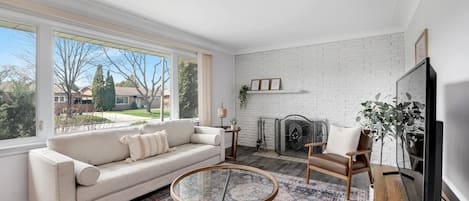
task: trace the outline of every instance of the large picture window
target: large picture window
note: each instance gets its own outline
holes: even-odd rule
[[[36,98],[35,94],[36,90],[36,69],[35,65],[36,51],[36,36],[34,27],[4,21],[0,21],[0,114],[0,140],[36,136]]]
[[[63,95],[65,102],[55,102],[55,132],[60,134],[106,128],[127,126],[159,120],[161,115],[169,118],[169,81],[170,57],[166,54],[90,38],[56,31],[54,40],[55,44],[54,53],[55,69],[54,92],[56,96]],[[166,108],[164,114],[160,112],[162,107]]]

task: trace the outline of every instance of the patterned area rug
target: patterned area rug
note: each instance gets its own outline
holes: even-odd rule
[[[345,200],[345,186],[319,181],[310,180],[310,184],[306,184],[304,178],[295,177],[283,174],[270,172],[276,178],[279,185],[279,191],[275,201],[309,201],[313,200],[322,201],[340,201]],[[172,201],[169,191],[169,186],[167,186],[135,200],[142,201]],[[366,190],[356,188],[352,188],[350,200],[359,201],[368,201],[368,194]],[[238,194],[236,187],[231,194]],[[246,191],[250,189],[242,189]]]

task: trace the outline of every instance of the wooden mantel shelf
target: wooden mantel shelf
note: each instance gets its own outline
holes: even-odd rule
[[[263,90],[265,91],[259,90],[261,91],[249,91],[246,93],[251,94],[296,94],[307,93],[307,91],[305,90]]]

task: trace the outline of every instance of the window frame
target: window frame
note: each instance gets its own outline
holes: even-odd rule
[[[47,57],[47,51],[37,51],[40,49],[47,43],[47,37],[40,33],[46,32],[50,27],[45,24],[45,21],[36,19],[24,14],[14,12],[0,8],[2,15],[0,15],[0,20],[32,27],[35,34],[35,100],[36,102],[35,107],[36,131],[35,136],[8,139],[0,140],[0,156],[9,155],[15,153],[22,153],[28,150],[32,147],[41,147],[45,145],[45,141],[50,135],[46,130],[47,125],[44,125],[44,119],[46,119],[48,115],[44,111],[45,108],[40,109],[43,105],[47,105],[49,101],[53,103],[53,100],[45,100],[51,98],[41,98],[40,94],[47,93],[48,90],[43,81],[41,82],[40,77],[46,80],[50,74],[45,72],[47,68],[41,68],[38,66],[44,66],[39,63]],[[51,87],[50,91],[52,91]]]
[[[61,32],[119,44],[146,50],[165,54],[170,61],[170,72],[168,72],[170,79],[169,87],[170,91],[170,99],[171,119],[177,119],[178,111],[174,108],[179,108],[177,77],[177,55],[192,56],[196,57],[197,53],[169,48],[151,42],[146,38],[128,34],[124,32],[118,32],[109,29],[94,27],[90,25],[82,24],[77,21],[63,21],[59,19],[50,19],[43,15],[37,17],[22,11],[15,11],[4,8],[0,8],[0,20],[16,23],[33,27],[36,35],[36,58],[35,62],[36,78],[36,136],[20,138],[0,140],[0,156],[20,153],[24,153],[33,148],[44,147],[47,138],[55,136],[54,111],[55,106],[54,95],[53,85],[54,83],[54,45],[55,32]]]
[[[115,100],[115,104],[118,105],[129,105],[129,101],[130,103],[129,98],[130,100],[129,96],[126,96],[116,95]],[[126,101],[122,101],[122,103],[118,103],[118,98],[126,98],[127,101],[127,103],[125,103]],[[124,100],[126,99],[121,99]]]
[[[54,104],[57,103],[66,103],[67,101],[66,96],[62,95],[55,95],[54,98]]]

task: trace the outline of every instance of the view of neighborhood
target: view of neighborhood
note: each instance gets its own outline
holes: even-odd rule
[[[54,103],[55,125],[55,133],[60,134],[97,129],[143,124],[154,121],[160,121],[161,115],[165,118],[170,118],[170,72],[171,66],[170,55],[84,37],[60,32],[56,32],[54,40],[55,44],[54,49],[55,74],[52,99]],[[36,73],[35,59],[36,52],[35,48],[36,38],[32,28],[23,25],[9,24],[0,21],[0,34],[3,41],[0,50],[0,127],[7,128],[0,132],[0,139],[34,136],[36,132],[36,88],[35,81]],[[183,118],[197,118],[197,63],[195,58],[178,57],[178,72],[179,110],[178,117]],[[162,107],[164,112],[161,114]]]

